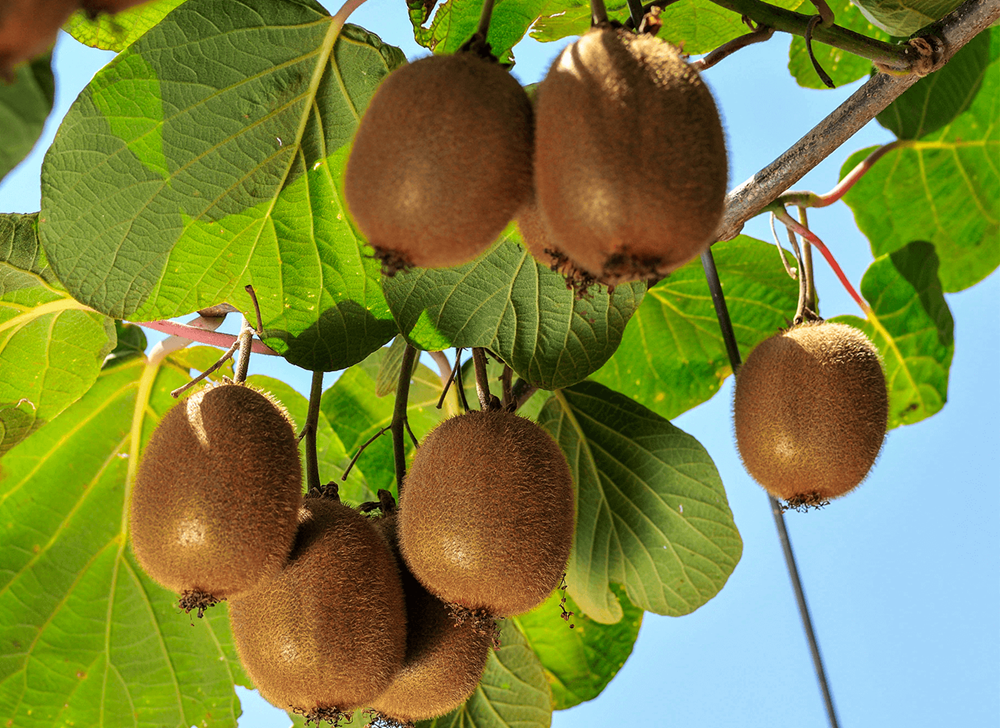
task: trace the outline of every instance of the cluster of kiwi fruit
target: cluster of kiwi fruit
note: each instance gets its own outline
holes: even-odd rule
[[[540,604],[560,584],[572,543],[575,522],[573,482],[560,447],[538,424],[507,411],[471,412],[445,421],[425,438],[406,477],[399,508],[390,494],[381,490],[379,503],[355,510],[341,503],[333,486],[302,495],[302,475],[294,428],[286,411],[268,395],[247,385],[228,382],[206,387],[169,410],[151,436],[138,470],[130,504],[131,537],[137,561],[156,582],[181,594],[180,607],[200,612],[227,599],[234,642],[244,668],[261,695],[278,707],[304,715],[310,721],[334,722],[364,705],[377,714],[380,725],[404,725],[445,714],[467,701],[481,678],[495,634],[494,618],[521,614]]]
[[[879,350],[862,331],[844,324],[820,320],[801,323],[770,337],[755,347],[737,373],[733,409],[737,446],[748,473],[772,495],[794,509],[818,506],[853,490],[866,478],[882,447],[887,428],[888,396]]]
[[[724,133],[713,96],[677,48],[648,34],[636,34],[607,23],[596,26],[560,54],[539,86],[534,108],[525,91],[486,50],[425,58],[392,72],[381,84],[359,126],[347,167],[344,192],[352,215],[389,275],[408,266],[445,267],[466,263],[488,248],[510,221],[516,218],[527,248],[540,262],[564,273],[570,286],[582,292],[595,280],[610,285],[662,277],[703,252],[712,241],[723,212],[728,174]]]

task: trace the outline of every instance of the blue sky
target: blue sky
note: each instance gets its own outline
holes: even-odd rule
[[[929,421],[892,431],[869,479],[855,492],[819,512],[786,516],[842,726],[994,726],[1000,724],[1000,438],[995,421],[1000,405],[1000,279],[995,274],[972,289],[947,297],[956,323],[948,405]],[[700,440],[717,463],[744,543],[743,559],[721,593],[697,612],[679,619],[647,615],[631,658],[599,698],[552,717],[557,728],[623,725],[793,727],[826,725],[825,714],[766,496],[743,470],[731,435],[731,378],[715,398],[674,421]],[[741,52],[706,73],[726,123],[731,155],[731,188],[764,167],[859,87],[814,92],[797,87],[786,70],[788,38],[780,37]],[[56,53],[58,105],[38,151],[0,185],[0,211],[37,211],[40,157],[65,109],[89,78],[111,55],[87,49],[62,35]],[[848,208],[840,203],[809,216],[813,228],[829,245],[856,286],[871,260],[868,242],[858,233]],[[370,0],[350,19],[404,49],[408,57],[425,54],[412,40],[402,0]],[[842,161],[857,148],[892,140],[874,121],[795,187],[823,192],[835,185]],[[515,74],[523,84],[539,80],[561,46],[529,42],[515,50]],[[821,260],[816,268],[823,315],[861,314]],[[256,697],[246,698],[240,728],[285,727],[288,719]],[[254,368],[288,380],[307,394],[308,374],[271,360]],[[770,240],[765,219],[749,223],[744,232]]]

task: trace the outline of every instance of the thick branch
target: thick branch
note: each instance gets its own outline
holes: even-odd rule
[[[725,214],[716,239],[725,240],[736,236],[746,221],[758,214],[845,142],[918,80],[916,74],[900,77],[879,73],[795,144],[768,166],[728,194]],[[942,53],[942,60],[948,60],[963,46],[1000,17],[1000,0],[969,0],[942,20],[939,34],[945,44]]]

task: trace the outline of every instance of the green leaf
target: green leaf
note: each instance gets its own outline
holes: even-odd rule
[[[871,61],[838,48],[814,41],[812,45],[815,57],[821,67],[838,87],[866,77],[871,73],[873,67]],[[850,0],[839,0],[828,5],[834,11],[836,25],[877,40],[890,41],[890,36],[871,23],[854,5]],[[818,75],[809,57],[804,38],[793,35],[789,52],[789,70],[800,86],[816,89],[823,89],[827,88]]]
[[[731,369],[700,259],[696,259],[650,289],[625,331],[621,345],[604,367],[591,378],[634,399],[668,420],[714,396]],[[789,323],[797,304],[798,284],[785,273],[775,246],[746,236],[740,236],[734,240],[716,243],[712,248],[737,340],[742,351],[749,351],[758,343]]]
[[[377,397],[383,397],[396,391],[402,364],[402,360],[407,344],[403,336],[397,335],[386,350],[385,356],[383,357],[377,374],[375,392]],[[418,362],[418,358],[414,357],[414,371]]]
[[[452,54],[476,32],[482,8],[482,0],[449,0],[438,6],[429,26],[423,27],[424,5],[419,2],[410,2],[409,13],[416,42],[438,54]],[[499,0],[494,6],[487,37],[494,55],[504,64],[512,61],[510,50],[524,37],[532,22],[546,6],[546,0]]]
[[[387,350],[383,348],[361,363],[347,370],[322,396],[321,411],[342,441],[348,454],[354,456],[367,441],[391,423],[395,397],[380,398],[375,393],[375,383]],[[441,383],[439,377],[427,367],[418,363],[409,391],[407,417],[410,427],[417,438],[421,438],[446,416],[458,413],[457,401],[453,389],[446,399],[444,410],[435,409],[441,393]],[[365,474],[372,497],[365,500],[373,500],[378,489],[386,489],[396,494],[395,481],[395,469],[391,433],[386,432],[365,448],[357,462]],[[412,444],[407,436],[406,451],[410,457],[413,451]]]
[[[353,467],[346,481],[340,479],[351,459],[343,444],[324,413],[320,410],[317,431],[317,456],[321,483],[335,481],[339,488],[339,494],[344,502],[355,504],[376,499],[376,492],[366,484],[360,466]],[[298,433],[303,431],[307,418],[309,400],[284,381],[261,375],[254,375],[247,378],[247,383],[267,393],[284,406],[292,420],[294,430]],[[299,444],[301,462],[305,463],[306,453],[306,444],[304,436]],[[303,465],[303,481],[305,484],[306,472]]]
[[[707,0],[690,0],[668,5],[660,15],[664,25],[656,35],[677,45],[683,44],[685,53],[702,55],[749,31],[738,13],[723,8]],[[544,13],[531,27],[531,37],[542,42],[553,41],[569,36],[581,35],[589,29],[591,14],[589,0],[563,0],[546,3]],[[609,19],[623,22],[629,18],[627,1],[615,0],[606,3]],[[804,0],[777,0],[770,4],[789,9],[796,9]]]
[[[906,141],[886,155],[844,196],[876,257],[898,250],[914,240],[927,240],[935,245],[940,263],[939,275],[945,292],[962,291],[988,276],[1000,263],[1000,165],[996,164],[1000,154],[1000,28],[990,28],[990,64],[980,72],[981,86],[967,111],[942,128],[917,140]],[[853,154],[841,169],[842,178],[875,149],[869,148]]]
[[[73,299],[62,289],[45,260],[38,243],[36,228],[37,215],[0,214],[0,456],[42,424],[54,419],[88,390],[96,380],[105,357],[115,346],[115,329],[113,320],[87,308]]]
[[[348,146],[361,113],[382,77],[404,60],[402,53],[353,25],[338,29],[324,9],[310,0],[296,2],[187,0],[98,73],[70,110],[45,161],[42,174],[42,240],[50,262],[73,297],[113,317],[140,320],[171,318],[228,300],[253,317],[246,284],[253,285],[262,310],[266,342],[294,364],[313,370],[338,370],[359,361],[397,334],[379,285],[379,268],[348,219],[341,187]]]
[[[115,14],[103,14],[91,20],[83,10],[74,13],[62,28],[83,45],[105,50],[120,52],[156,25],[172,10],[186,0],[157,0],[153,2],[148,2]]]
[[[577,520],[575,540],[566,578],[569,593],[589,617],[606,625],[620,620],[625,612],[610,588],[611,583],[625,586],[630,603],[647,611],[674,616],[690,613],[716,595],[734,569],[742,552],[742,542],[734,522],[719,474],[705,449],[691,437],[648,409],[598,383],[585,382],[555,393],[543,410],[540,422],[559,443],[568,459],[577,489]]]
[[[52,109],[54,98],[54,79],[51,68],[51,52],[19,66],[13,83],[0,83],[0,129],[4,130],[0,141],[0,179],[2,179],[29,154],[43,131],[45,122]]]
[[[509,231],[492,249],[472,263],[449,269],[413,269],[384,280],[386,297],[402,332],[416,345],[426,350],[441,350],[451,347],[486,347],[502,358],[518,376],[543,389],[554,389],[578,382],[602,366],[618,347],[625,325],[640,303],[646,286],[640,282],[618,286],[610,296],[605,287],[593,286],[591,295],[579,300],[567,287],[562,276],[537,263],[518,243],[516,233]]]
[[[546,728],[551,725],[552,700],[543,669],[537,657],[515,625],[510,620],[504,620],[500,637],[501,647],[490,651],[482,679],[475,692],[463,706],[444,716],[433,720],[417,722],[417,728]]]
[[[540,660],[552,691],[554,709],[562,710],[597,697],[621,668],[631,653],[642,621],[643,611],[631,605],[621,588],[616,586],[613,590],[624,611],[622,619],[613,625],[601,624],[583,615],[571,597],[566,596],[565,608],[573,614],[567,622],[561,616],[560,604],[561,592],[554,592],[547,601],[532,611],[514,619]]]
[[[985,72],[990,62],[991,32],[978,34],[954,55],[944,67],[921,79],[908,89],[877,117],[878,122],[901,139],[916,139],[933,133],[952,122],[962,113],[967,110],[981,88]]]
[[[946,402],[950,366],[954,351],[953,320],[942,291],[938,273],[939,261],[933,245],[916,240],[900,250],[877,258],[862,278],[861,292],[871,305],[878,321],[874,323],[852,316],[842,316],[834,319],[861,329],[875,343],[882,355],[889,394],[889,428],[916,423],[938,412]]]
[[[963,0],[856,0],[856,4],[860,11],[877,25],[891,35],[905,37],[915,34],[920,29],[941,18],[962,4]]]
[[[151,582],[135,561],[127,544],[127,508],[129,488],[142,443],[173,401],[168,392],[184,382],[188,374],[172,365],[148,370],[144,358],[136,357],[103,371],[92,388],[75,404],[0,459],[0,518],[4,531],[3,565],[0,576],[0,713],[18,728],[47,728],[57,725],[189,728],[193,725],[234,726],[241,711],[232,684],[249,684],[235,657],[224,605],[211,609],[202,620],[178,612],[176,595]]]

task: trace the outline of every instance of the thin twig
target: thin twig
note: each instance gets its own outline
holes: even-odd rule
[[[487,38],[494,4],[494,0],[484,0],[483,6],[476,33],[484,40]]]
[[[239,340],[236,340],[230,347],[213,365],[184,385],[170,392],[170,394],[175,399],[199,382],[205,379],[223,366],[223,364],[231,358],[239,346]]]
[[[247,375],[252,345],[253,340],[254,330],[245,316],[242,321],[240,333],[238,337],[238,355],[234,377],[234,382],[241,384],[245,381]]]
[[[350,472],[365,449],[373,443],[386,432],[391,429],[391,424],[378,430],[374,435],[361,445],[351,460],[342,477],[342,481],[346,481]]]
[[[435,409],[442,409],[444,401],[452,383],[456,380],[461,367],[461,360],[460,358],[462,347],[456,348],[455,361],[450,370],[450,374],[443,383],[443,388]]]
[[[502,387],[502,406],[504,410],[513,409],[514,405],[514,400],[512,392],[512,382],[513,370],[505,364],[500,379]]]
[[[491,409],[492,397],[489,386],[486,355],[483,349],[475,346],[472,350],[478,397],[482,411],[487,411]]]
[[[818,316],[818,307],[814,279],[814,270],[812,262],[811,245],[808,239],[802,238],[802,251],[800,268],[802,276],[805,282],[805,299],[804,306],[809,315]],[[799,207],[799,222],[808,229],[806,207]],[[793,231],[789,230],[789,235],[794,235]]]
[[[538,387],[530,383],[526,380],[520,378],[514,382],[512,389],[512,396],[514,403],[514,409],[515,413],[521,407],[538,391]]]
[[[304,428],[305,436],[305,453],[307,476],[307,490],[320,487],[320,480],[317,447],[317,439],[320,404],[322,393],[322,386],[324,373],[320,371],[314,371],[312,377],[308,410]]]
[[[812,656],[816,673],[823,693],[831,728],[837,728],[838,724],[831,694],[814,629],[788,535],[780,505],[775,498],[768,496],[771,508],[788,569]],[[701,259],[733,373],[737,375],[741,362],[741,357],[712,253],[709,250],[702,254]]]
[[[767,41],[774,35],[774,29],[764,25],[759,25],[749,33],[737,37],[731,40],[707,54],[702,58],[691,63],[691,67],[699,72],[706,70],[717,64],[727,57],[738,51],[751,45]]]
[[[821,81],[829,88],[834,89],[835,85],[832,79],[822,67],[815,55],[812,44],[813,35],[815,30],[824,20],[822,15],[816,15],[809,20],[804,37],[807,53],[814,69]]]
[[[408,397],[414,362],[416,355],[416,350],[412,345],[407,344],[403,354],[393,413],[393,417],[390,427],[392,433],[395,470],[397,485],[397,492],[401,495],[406,472],[405,453],[405,437]]]
[[[590,0],[591,12],[591,19],[592,27],[607,22],[608,20],[606,8],[603,0]]]
[[[263,336],[263,326],[261,312],[258,300],[253,286],[249,284],[245,286],[245,290],[250,297],[256,317],[256,327],[255,331],[258,336]]]

